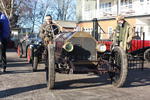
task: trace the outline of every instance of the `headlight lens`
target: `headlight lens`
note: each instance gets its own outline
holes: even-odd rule
[[[40,41],[35,41],[35,45],[36,43],[38,46],[39,42]]]
[[[29,48],[33,48],[33,45],[30,45]]]
[[[74,48],[73,44],[69,42],[66,42],[63,46],[64,49],[68,52],[72,52]]]
[[[38,45],[42,42],[40,40],[36,40],[34,43],[37,45]]]
[[[105,52],[106,50],[106,45],[104,44],[98,44],[97,46],[97,50],[100,52]]]

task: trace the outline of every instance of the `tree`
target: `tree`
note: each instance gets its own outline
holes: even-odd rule
[[[20,27],[18,26],[32,28],[32,32],[40,26],[43,22],[44,16],[47,14],[51,14],[55,20],[74,20],[75,18],[75,5],[74,0],[51,0],[53,1],[47,0],[0,0],[0,10],[2,10],[8,17],[10,19],[11,27]]]
[[[25,4],[28,2],[32,2],[29,0],[0,0],[0,10],[4,12],[6,16],[10,19],[11,27],[14,28],[12,27],[17,27],[17,23],[21,14],[23,14],[23,9],[27,8],[26,9],[28,8],[28,5]]]
[[[33,30],[39,28],[39,27],[43,22],[44,17],[47,11],[49,5],[48,1],[50,0],[45,1],[47,0],[32,0],[32,2],[28,4],[28,8],[30,9],[27,9],[19,20],[18,24],[21,26],[26,27],[26,26],[31,27],[32,31],[33,32],[35,31]]]
[[[75,20],[75,1],[73,0],[54,0],[50,1],[54,3],[51,3],[51,4],[49,8],[49,9],[52,13],[53,10],[52,16],[53,14],[54,19],[59,20]]]
[[[14,4],[14,0],[0,0],[0,8],[5,14],[8,18],[12,17],[13,10]]]

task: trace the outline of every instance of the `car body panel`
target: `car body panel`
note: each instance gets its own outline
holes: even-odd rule
[[[20,40],[18,44],[19,45],[21,46],[23,56],[26,57],[27,57],[27,50],[30,45],[35,44],[36,41],[41,41],[41,37],[40,39],[37,35],[32,35],[28,37],[24,37],[21,39]]]
[[[129,51],[128,49],[128,53],[137,54],[138,52],[138,51],[142,53],[147,49],[150,48],[150,40],[137,40],[135,39],[131,41],[131,47]],[[107,51],[111,51],[110,50],[112,44],[112,41],[110,40],[101,40],[103,41],[98,41],[98,44],[101,44],[102,43],[106,45],[107,49]]]
[[[74,32],[72,33],[65,33],[59,36],[55,40],[56,47],[55,52],[56,59],[58,60],[67,54],[68,56],[69,54],[69,58],[73,60],[75,61],[73,62],[82,61],[86,61],[84,60],[92,61],[97,60],[97,55],[96,48],[95,48],[97,44],[96,40],[88,33],[86,32]],[[74,50],[72,52],[68,52],[68,53],[64,51],[63,46],[65,43],[69,42],[73,44],[74,46]]]

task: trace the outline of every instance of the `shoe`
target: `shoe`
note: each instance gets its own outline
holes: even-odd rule
[[[3,68],[2,67],[1,72],[5,73],[3,72],[6,72],[6,68]]]

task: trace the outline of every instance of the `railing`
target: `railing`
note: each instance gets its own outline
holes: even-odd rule
[[[150,14],[150,9],[149,11],[150,5],[150,1],[145,2],[147,3],[143,2],[145,3],[139,3],[141,2],[137,3],[129,4],[125,5],[121,5],[120,8],[120,13],[126,16],[130,16],[141,15],[145,15]],[[82,13],[83,17],[83,20],[90,20],[94,18],[109,18],[117,16],[117,7],[115,4],[114,6],[106,8],[102,8],[97,10],[94,10],[86,11]]]
[[[131,48],[128,52],[128,63],[129,69],[140,69],[138,68],[143,69],[144,67],[144,52],[143,52],[145,45],[145,32],[141,32],[140,34],[140,32],[136,32],[136,35],[133,39],[131,43]]]
[[[117,8],[115,7],[107,7],[109,8],[99,9],[98,12],[98,17],[101,18],[108,18],[115,17],[117,14]]]
[[[96,10],[84,11],[82,14],[83,18],[81,19],[86,20],[90,20],[94,18],[108,18],[115,17],[117,15],[117,11],[112,7],[110,7],[108,8]]]
[[[120,13],[128,16],[141,15],[143,15],[150,14],[150,11],[148,10],[150,7],[150,2],[146,2],[148,3],[137,3],[131,4],[120,6]]]

